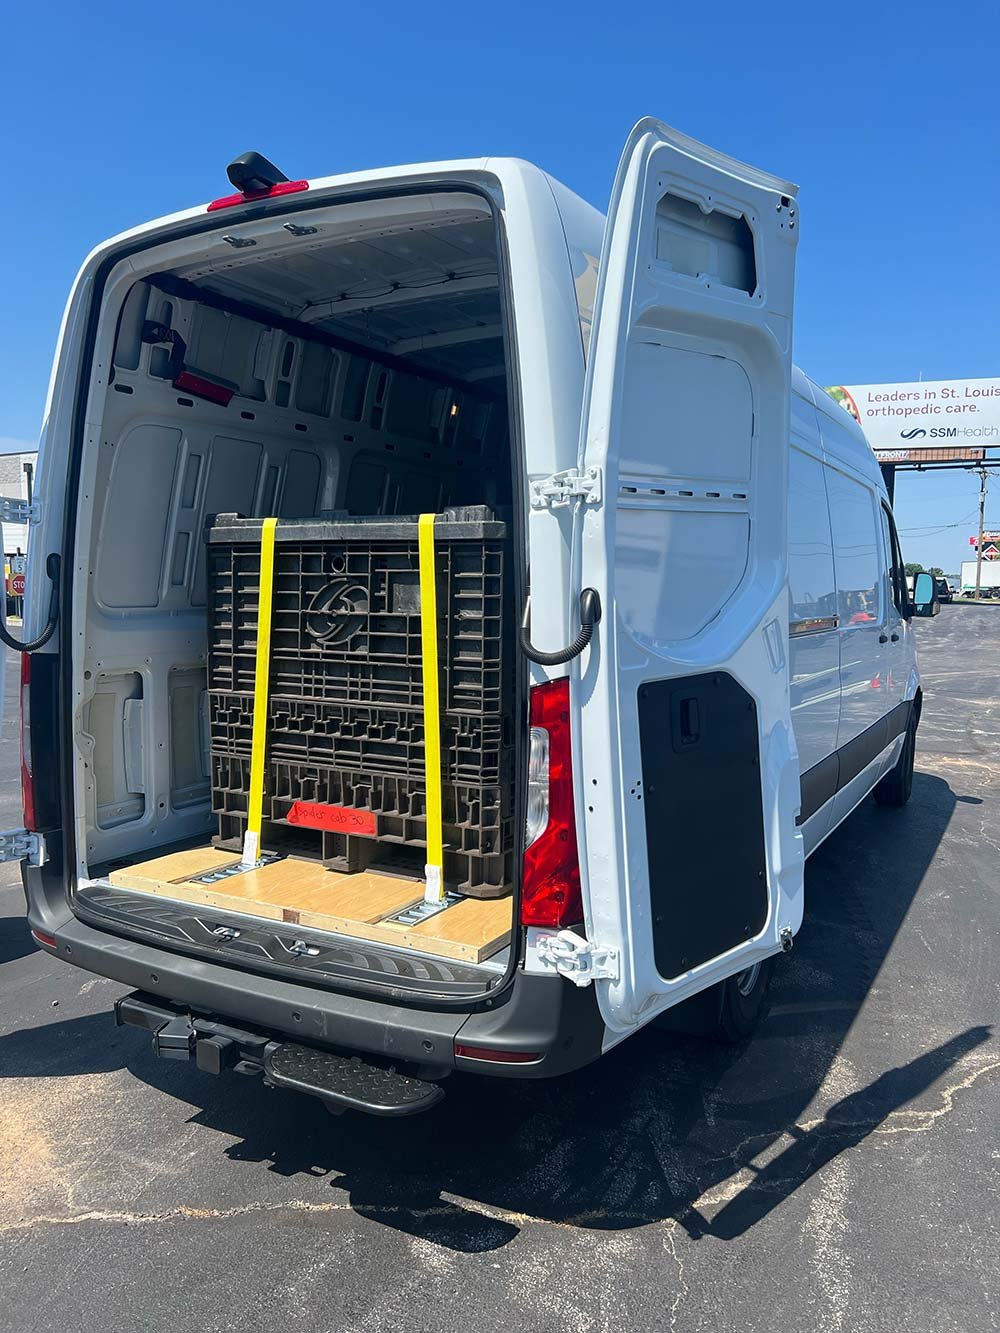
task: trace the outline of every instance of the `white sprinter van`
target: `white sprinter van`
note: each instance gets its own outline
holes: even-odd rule
[[[793,276],[800,217],[794,186],[645,119],[627,140],[606,219],[537,167],[491,157],[292,182],[256,153],[230,164],[234,194],[120,235],[88,257],[68,302],[49,391],[34,507],[22,681],[24,828],[4,836],[5,856],[21,857],[32,935],[55,957],[136,988],[117,1005],[117,1020],[147,1029],[158,1054],[217,1072],[234,1064],[343,1108],[402,1115],[434,1105],[451,1070],[535,1078],[579,1068],[648,1023],[698,1011],[697,1024],[738,1039],[761,1011],[773,957],[790,946],[803,918],[803,861],[869,792],[893,805],[908,799],[921,697],[899,544],[876,462],[857,424],[792,366]],[[219,728],[293,726],[297,703],[275,699],[289,678],[298,681],[372,610],[334,579],[310,605],[327,619],[288,656],[280,616],[307,616],[283,572],[294,542],[346,522],[362,538],[430,513],[442,524],[490,517],[507,542],[496,650],[509,666],[503,776],[476,805],[434,813],[430,743],[413,720],[419,778],[392,807],[385,772],[325,796],[320,769],[295,768],[298,798],[282,801],[274,775],[297,734],[267,739],[259,858],[242,856],[239,835],[253,826],[251,759],[234,759]],[[241,631],[257,648],[238,700],[213,675],[215,657]],[[212,580],[220,513],[228,550],[251,533],[256,553],[223,597]],[[451,874],[473,832],[494,858],[485,890]],[[429,607],[423,587],[382,629],[411,631]],[[434,819],[443,830],[444,899],[431,880]],[[374,671],[380,650],[374,631],[350,667]]]

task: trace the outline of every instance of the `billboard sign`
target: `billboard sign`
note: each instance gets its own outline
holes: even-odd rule
[[[984,446],[1000,446],[1000,378],[973,379],[827,387],[827,392],[847,410],[861,425],[875,453],[887,461],[931,461],[930,451],[948,458],[982,459]]]

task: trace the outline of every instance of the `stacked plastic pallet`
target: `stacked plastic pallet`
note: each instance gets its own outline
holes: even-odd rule
[[[263,847],[315,855],[332,869],[355,871],[388,859],[395,848],[417,866],[426,838],[426,789],[417,518],[378,517],[283,520],[276,529],[273,577]],[[438,624],[441,765],[446,882],[461,892],[482,897],[502,894],[510,883],[513,848],[511,762],[512,662],[505,656],[509,590],[506,526],[479,507],[445,511],[436,518],[434,534]],[[209,657],[213,807],[219,818],[219,845],[238,848],[247,822],[260,586],[261,521],[221,515],[208,533]]]

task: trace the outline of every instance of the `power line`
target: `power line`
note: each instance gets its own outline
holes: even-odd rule
[[[899,530],[902,535],[922,535],[927,536],[962,526],[974,518],[978,510],[974,509],[961,519],[953,523],[938,525],[928,525],[924,527],[919,527]]]

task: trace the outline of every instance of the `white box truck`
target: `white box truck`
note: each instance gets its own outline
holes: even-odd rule
[[[982,560],[979,586],[983,596],[991,598],[1000,596],[1000,560]],[[962,561],[960,584],[960,596],[965,597],[974,597],[977,584],[977,560]]]

